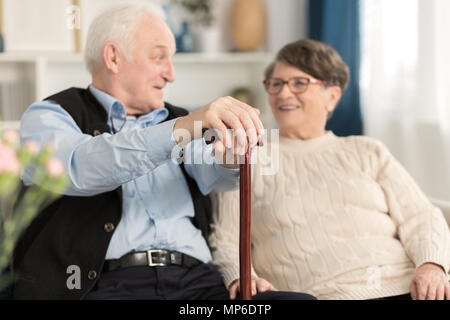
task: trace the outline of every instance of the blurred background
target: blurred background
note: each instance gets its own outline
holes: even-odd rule
[[[450,1],[446,0],[152,0],[163,8],[169,25],[176,36],[178,52],[174,58],[177,80],[166,88],[166,101],[192,110],[220,96],[232,95],[261,109],[263,121],[268,128],[276,127],[268,105],[262,83],[264,70],[279,49],[289,42],[308,37],[328,43],[338,51],[350,67],[352,79],[349,88],[328,125],[328,129],[341,136],[364,134],[377,138],[384,142],[395,156],[408,170],[428,196],[450,201],[450,84],[447,78],[450,73],[450,64],[447,60],[450,55]],[[88,27],[93,18],[108,7],[131,0],[0,0],[0,117],[3,121],[3,127],[18,127],[21,115],[31,103],[72,86],[86,87],[91,80],[84,67],[82,53]]]

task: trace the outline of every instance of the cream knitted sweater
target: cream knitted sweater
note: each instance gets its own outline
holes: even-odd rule
[[[254,274],[272,283],[277,289],[309,293],[320,299],[367,299],[398,295],[408,293],[415,267],[429,261],[440,265],[448,272],[450,261],[450,232],[442,213],[438,208],[434,207],[405,170],[382,143],[367,137],[338,138],[331,131],[318,138],[304,141],[280,137],[279,154],[279,172],[274,175],[259,175],[261,164],[256,163],[253,168],[252,197],[252,261]],[[210,241],[213,251],[214,263],[220,267],[226,287],[239,276],[238,240],[239,224],[239,191],[219,194],[214,219],[215,223]]]

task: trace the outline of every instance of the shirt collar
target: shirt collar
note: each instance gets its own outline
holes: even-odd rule
[[[122,103],[112,96],[100,90],[92,86],[94,85],[89,85],[88,89],[100,103],[103,107],[107,113],[108,117],[108,125],[111,129],[113,120],[114,122],[114,126],[116,131],[120,131],[127,119],[126,112],[124,107]],[[168,117],[168,111],[165,107],[161,109],[157,109],[150,112],[141,116],[137,119],[137,123],[143,124],[145,127],[149,126],[154,125],[163,121]]]

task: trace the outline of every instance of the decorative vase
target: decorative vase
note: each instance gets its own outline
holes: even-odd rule
[[[236,49],[242,51],[253,51],[258,49],[264,42],[266,34],[266,12],[264,4],[262,0],[234,0],[231,11],[231,34],[233,43]]]
[[[193,51],[194,49],[194,42],[193,37],[189,29],[188,23],[185,20],[182,24],[182,29],[180,33],[176,38],[177,45],[177,49],[179,53],[189,53]]]
[[[1,32],[0,35],[0,52],[1,54],[4,50],[4,43],[3,38]]]
[[[254,102],[253,95],[250,89],[245,87],[238,87],[233,90],[232,91],[230,94],[232,97],[245,103],[252,106],[254,105]]]
[[[195,35],[195,51],[210,54],[214,54],[220,52],[221,36],[220,30],[216,27],[201,27],[196,30]]]

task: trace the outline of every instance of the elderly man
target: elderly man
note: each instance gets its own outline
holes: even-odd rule
[[[193,130],[197,120],[202,129],[211,128],[223,133],[214,146],[215,155],[240,152],[255,144],[263,128],[257,110],[230,97],[220,98],[192,113],[163,102],[163,87],[176,79],[171,59],[176,50],[174,38],[158,10],[148,5],[126,5],[111,9],[96,18],[89,30],[85,53],[86,65],[92,76],[92,83],[87,89],[71,88],[32,105],[23,116],[21,126],[21,141],[36,140],[42,144],[53,143],[57,158],[62,159],[71,183],[62,197],[43,210],[33,222],[17,246],[14,255],[14,268],[18,276],[13,289],[14,299],[225,299],[229,296],[219,273],[211,263],[211,255],[205,238],[208,234],[209,192],[236,189],[240,175],[236,165],[220,166],[201,138],[202,130]],[[178,164],[184,153],[212,157],[210,164]],[[240,135],[238,149],[231,148],[231,138],[225,134],[228,128],[248,131],[248,137]],[[26,171],[22,179],[27,186],[33,183],[33,177]],[[278,297],[281,293],[269,292],[268,298]]]

